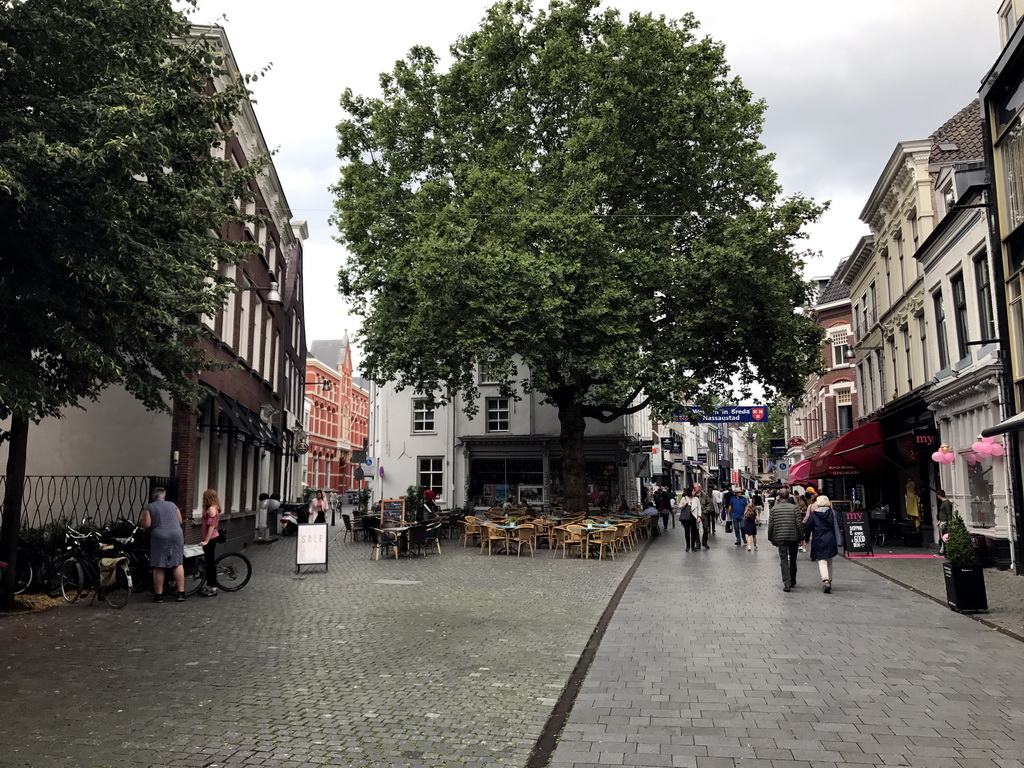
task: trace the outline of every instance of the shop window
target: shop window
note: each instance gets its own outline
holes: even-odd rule
[[[979,322],[982,339],[995,339],[996,335],[993,308],[991,279],[987,255],[984,250],[974,261],[976,287],[979,312]]]

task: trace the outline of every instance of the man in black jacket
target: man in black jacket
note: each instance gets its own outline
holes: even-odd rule
[[[784,591],[789,593],[796,584],[797,562],[797,549],[802,538],[803,516],[796,504],[791,500],[789,489],[783,488],[779,492],[770,514],[768,526],[768,541],[778,547]]]

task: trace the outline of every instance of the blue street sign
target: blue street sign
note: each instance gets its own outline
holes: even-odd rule
[[[768,416],[768,410],[766,406],[760,405],[752,405],[748,406],[726,406],[718,409],[710,415],[705,415],[694,409],[689,408],[677,410],[676,421],[681,422],[689,421],[690,414],[696,414],[696,422],[717,423],[758,423],[766,421]]]
[[[373,465],[373,461],[371,458],[367,458],[365,463],[366,463],[367,466],[371,466]]]

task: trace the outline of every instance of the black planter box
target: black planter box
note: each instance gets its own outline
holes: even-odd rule
[[[943,563],[943,567],[948,606],[953,610],[964,613],[988,613],[987,597],[984,580],[984,572],[980,564],[969,566],[959,566],[948,563]]]

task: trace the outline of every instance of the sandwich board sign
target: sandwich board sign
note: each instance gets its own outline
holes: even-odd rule
[[[325,523],[299,524],[296,539],[296,574],[303,565],[323,565],[327,570],[328,560],[328,525]]]

